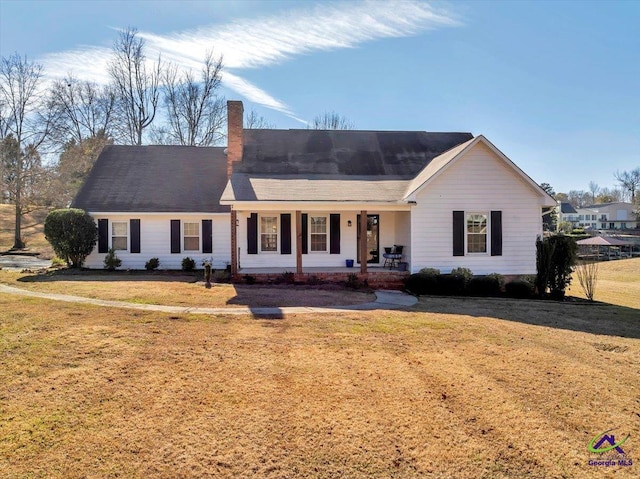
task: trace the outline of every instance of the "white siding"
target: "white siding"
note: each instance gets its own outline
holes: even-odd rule
[[[296,264],[296,211],[280,211],[264,212],[260,211],[258,215],[258,235],[260,216],[278,216],[278,252],[258,252],[258,254],[247,254],[247,219],[252,212],[238,212],[238,246],[240,250],[240,268],[267,268],[271,267],[288,268],[295,272]],[[358,211],[340,211],[308,212],[301,210],[311,216],[328,216],[336,213],[340,214],[341,247],[340,254],[331,254],[327,252],[310,252],[301,256],[303,267],[344,267],[347,259],[357,260],[357,221]],[[410,239],[408,233],[409,213],[380,211],[367,211],[367,214],[378,214],[380,218],[380,266],[383,262],[382,254],[385,246],[389,247],[395,244],[404,244],[406,249]],[[291,254],[280,254],[280,240],[281,230],[279,220],[281,213],[291,213]],[[408,227],[406,231],[398,231],[397,221],[401,216]],[[348,227],[348,221],[353,225]]]
[[[129,223],[129,219],[140,219],[140,231],[141,253],[130,253],[131,232],[128,228],[128,251],[116,251],[117,256],[123,261],[120,269],[144,269],[146,262],[153,257],[159,258],[160,262],[159,269],[181,269],[182,258],[188,256],[196,260],[196,267],[200,268],[202,260],[213,258],[213,269],[223,269],[230,261],[231,252],[230,239],[230,214],[209,215],[205,214],[122,214],[102,215],[98,213],[92,215],[97,223],[98,219],[109,219],[109,246],[111,246],[111,222],[116,221],[121,221]],[[202,232],[200,226],[200,251],[189,251],[172,254],[170,224],[173,219],[178,219],[182,222],[196,222],[201,224],[202,219],[212,219],[212,253],[202,253]],[[88,268],[103,269],[105,253],[98,253],[98,244],[83,265]],[[183,248],[183,239],[181,235],[181,248]]]
[[[416,198],[417,202],[411,213],[411,271],[415,272],[425,267],[439,268],[443,274],[456,267],[468,267],[476,274],[488,274],[494,272],[505,274],[535,274],[535,243],[537,236],[542,234],[541,215],[541,198],[512,170],[508,167],[485,145],[477,144],[463,157],[459,159],[438,177],[419,191]],[[467,254],[463,256],[452,256],[453,232],[452,215],[454,210],[489,214],[493,210],[502,211],[502,256],[490,256],[490,237],[487,238],[489,251],[485,254]]]

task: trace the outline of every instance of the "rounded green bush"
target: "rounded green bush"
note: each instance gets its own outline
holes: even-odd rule
[[[195,260],[187,256],[182,259],[182,270],[190,272],[195,270]]]
[[[534,286],[530,282],[522,280],[515,280],[510,282],[506,283],[505,288],[505,293],[508,297],[524,299],[532,297],[534,290]]]
[[[145,268],[150,271],[158,268],[160,263],[159,258],[155,257],[153,257],[145,263]]]
[[[439,275],[435,275],[428,273],[421,273],[415,273],[409,276],[405,281],[405,286],[406,290],[413,294],[418,296],[428,294],[438,294],[438,279]]]
[[[44,231],[46,239],[52,246],[57,256],[62,259],[70,266],[79,269],[93,249],[97,241],[98,235],[97,227],[92,217],[82,209],[56,209],[49,213],[44,224]]]
[[[467,293],[471,296],[499,296],[501,290],[500,279],[494,275],[489,275],[485,276],[481,276],[472,278],[467,285]]]

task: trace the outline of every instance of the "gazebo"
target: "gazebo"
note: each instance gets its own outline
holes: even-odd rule
[[[598,236],[594,237],[576,241],[580,248],[580,257],[587,259],[597,259],[595,260],[605,259],[612,260],[612,247],[618,250],[622,253],[625,246],[629,248],[629,257],[632,256],[633,243],[627,242],[616,238],[603,236]],[[619,258],[621,255],[614,255],[614,259],[616,256]],[[606,253],[602,252],[606,249]]]

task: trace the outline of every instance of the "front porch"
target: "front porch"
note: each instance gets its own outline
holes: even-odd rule
[[[408,205],[387,205],[367,210],[355,207],[329,210],[326,205],[317,206],[307,205],[305,210],[274,210],[272,205],[252,205],[252,211],[232,209],[232,274],[237,278],[243,275],[276,275],[290,272],[302,277],[314,275],[341,275],[346,278],[351,273],[367,278],[370,272],[373,276],[386,275],[391,271],[383,267],[392,265],[397,274],[399,265],[407,269],[411,265],[410,230],[410,213]],[[397,245],[401,249],[392,260],[384,255]]]

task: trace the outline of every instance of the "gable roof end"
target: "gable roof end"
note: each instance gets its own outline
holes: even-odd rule
[[[461,158],[476,145],[481,142],[485,145],[532,189],[541,196],[543,207],[553,207],[557,205],[556,200],[551,196],[487,139],[482,134],[473,139],[455,147],[433,159],[431,163],[424,168],[408,186],[404,199],[407,201],[414,200],[417,192],[423,188],[445,171],[455,162]]]

